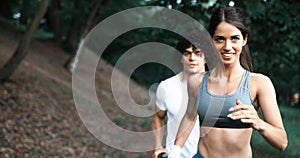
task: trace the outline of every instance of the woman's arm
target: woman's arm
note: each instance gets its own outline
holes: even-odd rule
[[[175,142],[175,146],[176,145],[180,147],[184,147],[183,146],[191,132],[193,128],[197,118],[197,98],[198,90],[200,83],[203,74],[194,74],[190,76],[188,82],[188,94],[189,98],[188,101],[187,110],[181,121],[177,134]]]
[[[237,100],[236,106],[234,106],[232,110],[237,112],[233,112],[230,117],[235,120],[240,119],[243,123],[248,123],[264,137],[266,141],[279,150],[283,151],[287,147],[288,143],[287,135],[283,125],[281,116],[276,99],[276,95],[274,87],[270,79],[264,75],[258,74],[252,74],[250,79],[251,85],[251,91],[260,106],[263,116],[263,120],[259,118],[258,114],[252,105],[246,105]]]
[[[276,98],[276,94],[275,89],[271,81],[268,77],[262,75],[258,75],[256,76],[255,76],[257,88],[257,96],[262,112],[264,120],[259,119],[258,126],[261,127],[257,129],[262,136],[273,146],[278,149],[282,151],[287,147],[288,143],[287,135],[285,130],[283,124],[280,112],[278,106]]]

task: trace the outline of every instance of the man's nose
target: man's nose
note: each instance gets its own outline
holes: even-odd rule
[[[191,53],[190,56],[190,60],[195,60],[196,56],[196,54],[195,53]]]

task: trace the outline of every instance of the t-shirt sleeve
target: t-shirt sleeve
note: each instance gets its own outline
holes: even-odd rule
[[[165,96],[166,97],[165,91],[162,85],[160,83],[156,91],[156,106],[161,110],[165,111],[167,109],[165,100],[166,100]]]

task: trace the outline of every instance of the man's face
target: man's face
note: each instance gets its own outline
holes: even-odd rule
[[[185,52],[182,55],[181,62],[183,65],[183,71],[190,74],[202,72],[206,71],[205,70],[205,65],[204,67],[205,62],[204,53],[199,49],[198,48],[194,49],[193,48],[191,45],[190,47],[186,48]]]

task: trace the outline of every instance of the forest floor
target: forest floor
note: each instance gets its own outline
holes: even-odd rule
[[[72,75],[64,69],[63,65],[68,59],[70,55],[52,42],[39,40],[32,41],[28,54],[8,81],[0,84],[0,157],[3,158],[43,158],[63,158],[68,157],[73,158],[135,158],[150,157],[151,152],[143,152],[137,153],[118,150],[108,146],[100,141],[90,133],[81,120],[74,104],[72,89]],[[101,62],[99,70],[96,75],[97,94],[102,106],[107,109],[107,115],[120,126],[136,130],[150,130],[151,121],[149,117],[145,120],[126,119],[126,114],[122,113],[116,106],[110,86],[111,79],[110,79],[113,68],[108,64]],[[13,53],[21,36],[18,32],[10,28],[0,25],[0,66],[3,66]],[[133,93],[135,98],[147,100],[147,91],[132,81]],[[120,90],[126,87],[119,86]]]

